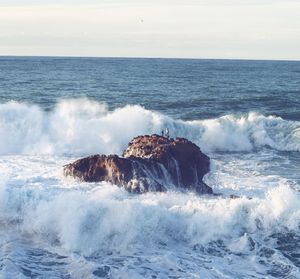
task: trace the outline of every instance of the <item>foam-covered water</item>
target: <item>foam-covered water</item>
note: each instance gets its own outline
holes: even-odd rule
[[[121,153],[125,148],[132,137],[141,134],[159,133],[166,126],[170,127],[172,137],[185,136],[199,145],[206,151],[243,151],[247,152],[265,147],[283,151],[300,151],[300,121],[284,121],[281,117],[266,116],[251,112],[241,116],[227,115],[214,119],[189,121],[175,120],[159,113],[147,110],[138,105],[121,107],[109,112],[105,104],[86,99],[60,100],[52,112],[46,112],[37,106],[12,101],[0,105],[0,114],[1,120],[0,131],[4,136],[0,143],[0,154],[88,154],[98,152],[107,154],[112,153]]]
[[[45,106],[25,94],[23,98],[6,98],[0,104],[0,278],[300,278],[300,201],[299,197],[300,183],[300,123],[297,114],[286,111],[287,118],[280,114],[263,114],[264,105],[258,110],[231,110],[214,117],[175,117],[172,113],[132,103],[132,97],[123,95],[121,105],[111,107],[105,100],[84,97],[78,98],[53,98],[48,95],[50,106]],[[165,127],[169,127],[172,137],[184,136],[196,143],[212,158],[211,172],[205,176],[205,181],[219,196],[198,196],[193,193],[170,192],[134,195],[107,183],[82,183],[63,177],[62,166],[82,156],[97,153],[121,153],[131,138],[141,134],[159,133]],[[36,60],[24,60],[18,67],[23,67],[27,63],[33,67]],[[16,96],[15,87],[11,86],[11,97]],[[290,111],[297,111],[297,99]],[[183,76],[178,76],[175,80],[182,82]],[[166,73],[160,68],[161,75]],[[193,109],[197,111],[197,103]]]

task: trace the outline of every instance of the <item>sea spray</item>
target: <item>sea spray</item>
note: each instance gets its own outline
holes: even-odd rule
[[[285,151],[300,151],[300,145],[299,122],[283,120],[282,118],[273,116],[264,116],[253,112],[242,116],[229,115],[214,119],[189,121],[176,120],[156,112],[147,110],[140,106],[125,106],[109,112],[105,104],[100,103],[86,99],[73,99],[59,101],[53,111],[45,112],[37,106],[14,102],[5,103],[0,105],[0,132],[2,136],[0,140],[0,154],[31,154],[86,155],[95,153],[112,154],[121,154],[130,139],[136,135],[158,133],[165,127],[169,127],[172,137],[186,137],[200,146],[206,152],[222,151],[244,151],[248,152],[265,147]]]
[[[2,213],[6,212],[1,221],[18,220],[18,230],[23,233],[30,234],[54,244],[60,245],[71,252],[78,252],[88,255],[105,250],[126,251],[144,245],[155,246],[161,243],[172,245],[176,242],[186,246],[203,245],[220,240],[230,242],[246,233],[255,237],[266,237],[276,232],[297,231],[300,220],[300,210],[299,193],[284,185],[275,188],[268,191],[263,198],[252,198],[242,197],[233,199],[226,197],[199,197],[193,194],[185,194],[173,192],[165,193],[150,193],[136,196],[107,183],[100,183],[91,188],[75,184],[73,190],[65,189],[58,185],[51,190],[31,186],[25,188],[13,187],[0,196],[11,202],[2,204]]]

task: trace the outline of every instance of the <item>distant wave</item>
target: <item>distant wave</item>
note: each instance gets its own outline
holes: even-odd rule
[[[0,154],[35,154],[82,155],[94,153],[115,153],[120,154],[132,137],[142,134],[160,133],[163,128],[169,126],[172,137],[186,137],[195,142],[205,151],[209,152],[220,151],[248,151],[265,147],[285,151],[300,151],[300,122],[283,120],[279,117],[262,115],[251,112],[242,116],[228,115],[214,119],[188,121],[176,120],[156,112],[147,110],[137,105],[128,105],[109,112],[105,103],[101,103],[82,98],[84,99],[69,99],[59,101],[52,111],[46,112],[36,105],[11,101],[0,105]]]

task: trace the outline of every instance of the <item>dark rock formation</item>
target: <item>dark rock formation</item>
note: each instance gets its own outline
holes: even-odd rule
[[[77,160],[73,163],[64,166],[64,175],[76,177],[84,181],[90,182],[107,181],[124,188],[131,192],[135,192],[140,193],[150,191],[162,191],[179,188],[195,191],[199,193],[212,193],[212,189],[202,181],[203,176],[209,172],[209,157],[202,153],[199,147],[184,138],[168,139],[164,137],[156,135],[135,137],[129,144],[122,157],[115,155],[96,155]]]

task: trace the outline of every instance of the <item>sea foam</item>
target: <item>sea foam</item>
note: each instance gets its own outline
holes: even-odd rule
[[[286,185],[280,185],[267,191],[262,198],[254,197],[250,199],[244,196],[240,198],[233,199],[224,197],[199,197],[193,194],[185,194],[173,192],[165,193],[150,193],[136,196],[128,193],[124,190],[106,183],[100,183],[88,188],[86,184],[76,184],[71,188],[64,188],[60,185],[49,187],[38,187],[33,184],[25,187],[11,186],[1,186],[1,221],[18,222],[18,229],[25,233],[41,239],[46,238],[49,243],[58,244],[70,252],[79,252],[89,256],[94,253],[106,251],[127,252],[131,249],[135,249],[141,245],[152,247],[158,246],[162,244],[171,246],[176,243],[180,243],[185,246],[204,245],[220,239],[229,243],[242,236],[246,233],[259,237],[288,230],[297,231],[300,221],[300,203],[299,194]]]
[[[273,148],[277,150],[300,151],[300,123],[296,121],[289,121],[273,116],[265,116],[255,113],[251,113],[241,116],[228,115],[214,119],[191,121],[176,120],[157,112],[151,111],[137,105],[129,105],[110,111],[105,104],[85,99],[70,99],[58,102],[52,111],[46,112],[37,106],[23,103],[11,102],[0,105],[0,154],[55,154],[84,155],[94,153],[108,154],[112,153],[121,154],[129,141],[136,135],[156,133],[160,134],[162,129],[169,127],[172,137],[186,137],[196,143],[205,151],[248,151],[265,147]]]
[[[18,269],[16,262],[20,261],[20,266],[31,265],[30,271],[45,276],[53,277],[75,271],[84,277],[107,272],[114,278],[150,278],[154,275],[165,276],[172,275],[187,278],[237,278],[241,275],[256,278],[263,276],[272,278],[288,276],[295,278],[300,277],[296,259],[300,217],[300,205],[299,192],[293,188],[298,182],[284,177],[289,169],[280,170],[281,162],[277,150],[299,151],[299,122],[285,120],[278,117],[249,113],[241,116],[227,115],[219,118],[193,121],[177,120],[139,106],[126,106],[110,111],[105,104],[85,99],[59,101],[53,110],[46,112],[37,106],[23,103],[11,102],[0,105],[0,221],[1,225],[0,244],[4,247],[0,259],[13,258],[14,264],[6,263],[0,275],[17,277],[24,272]],[[218,196],[198,196],[192,193],[169,192],[134,195],[108,183],[82,183],[65,179],[61,174],[62,166],[81,156],[97,153],[121,153],[131,138],[140,134],[159,133],[165,127],[169,127],[172,137],[184,136],[196,143],[212,158],[211,171],[205,178],[214,191],[224,195]],[[40,255],[39,264],[34,265],[31,255]],[[270,166],[279,167],[275,175],[269,172]],[[47,261],[56,263],[47,272]],[[279,245],[282,237],[287,246]],[[237,198],[230,198],[229,194],[234,194]],[[45,266],[40,264],[43,258]]]

